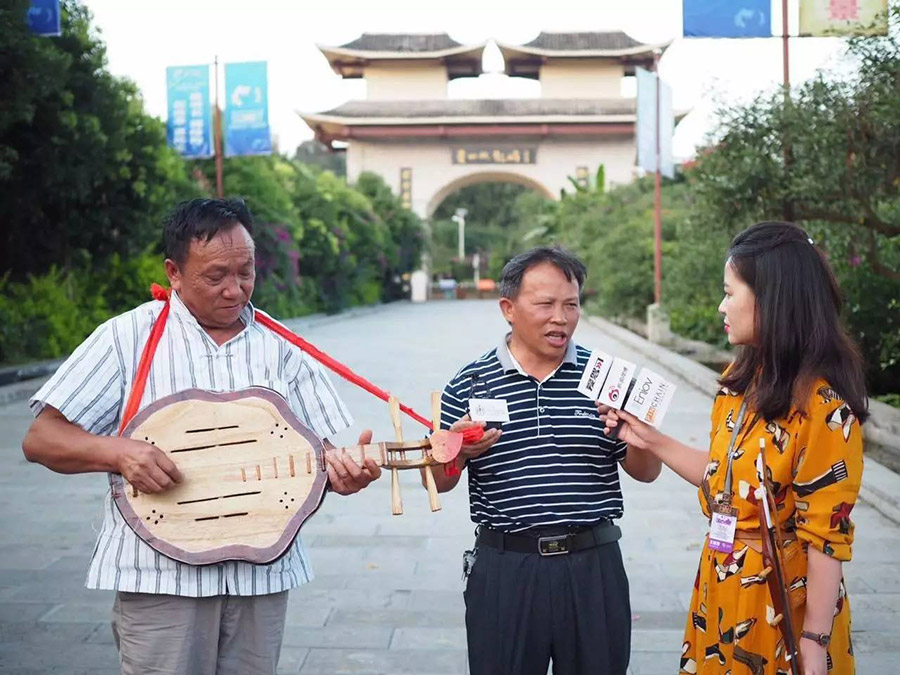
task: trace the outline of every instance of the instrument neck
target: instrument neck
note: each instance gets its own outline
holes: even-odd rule
[[[380,442],[336,448],[336,452],[346,452],[360,466],[370,459],[379,467],[411,468],[433,463],[430,453],[425,452],[422,442]]]

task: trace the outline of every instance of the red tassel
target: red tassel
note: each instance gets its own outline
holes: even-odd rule
[[[170,290],[163,287],[156,283],[152,283],[150,289],[152,297],[156,300],[163,301],[168,301],[170,294]]]
[[[469,427],[463,431],[463,444],[472,444],[476,443],[482,439],[485,433],[484,428],[479,426],[477,427]]]
[[[471,427],[467,428],[462,432],[464,444],[474,444],[481,440],[484,436],[485,432],[483,427]],[[444,471],[446,476],[453,477],[461,475],[461,470],[455,459],[454,461],[444,465]]]
[[[461,476],[461,470],[458,465],[456,459],[451,462],[447,463],[443,465],[445,476],[450,477]]]

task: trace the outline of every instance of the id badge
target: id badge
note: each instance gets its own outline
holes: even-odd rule
[[[708,542],[710,549],[724,553],[731,553],[733,549],[738,515],[737,509],[723,505],[715,505],[712,509]]]
[[[507,401],[504,399],[485,399],[471,398],[469,401],[469,410],[471,420],[476,421],[495,422],[506,423],[510,421]]]

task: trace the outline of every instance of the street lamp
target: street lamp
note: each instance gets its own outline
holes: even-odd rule
[[[464,208],[457,208],[451,219],[458,224],[458,258],[462,261],[465,257],[465,217],[467,216],[468,210]]]

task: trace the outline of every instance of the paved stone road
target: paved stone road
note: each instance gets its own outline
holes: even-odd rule
[[[330,495],[319,513],[303,528],[317,574],[313,583],[292,593],[280,672],[310,675],[397,673],[428,675],[466,673],[460,553],[473,542],[464,489],[442,496],[444,511],[432,515],[413,471],[403,473],[405,516],[390,516],[389,479],[350,499]],[[83,576],[100,520],[105,476],[60,476],[25,462],[18,446],[31,418],[23,403],[0,408],[0,649],[0,674],[111,675],[119,671],[108,622],[112,594],[82,589]],[[392,305],[381,311],[317,326],[305,333],[312,341],[427,415],[430,389],[439,388],[463,363],[493,346],[505,329],[494,302],[471,301]],[[659,675],[676,673],[684,622],[704,528],[694,490],[671,473],[666,473],[650,487],[623,478],[626,503],[622,545],[631,582],[634,619],[632,675]],[[900,674],[900,568],[896,559],[900,546],[900,528],[863,503],[855,510],[858,537],[854,562],[846,567],[854,614],[855,643],[861,675]],[[710,397],[680,382],[681,387],[664,426],[682,441],[703,445],[707,439]],[[338,386],[357,418],[356,427],[335,440],[350,444],[363,425],[374,427],[378,440],[392,437],[386,405],[341,381]],[[646,360],[583,321],[578,341],[642,363]],[[421,432],[411,420],[404,425],[407,436]]]

